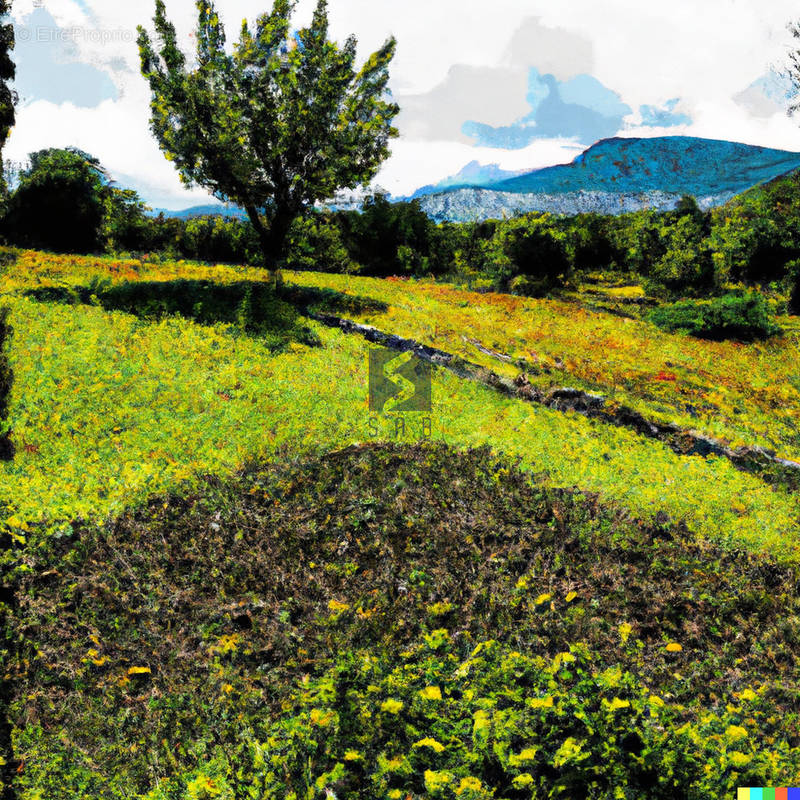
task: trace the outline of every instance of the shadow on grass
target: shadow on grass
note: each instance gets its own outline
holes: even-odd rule
[[[343,294],[334,290],[284,285],[276,288],[265,282],[249,281],[221,284],[205,280],[180,279],[171,281],[136,281],[113,285],[108,281],[96,280],[85,286],[65,287],[45,287],[29,290],[25,295],[37,301],[97,305],[107,310],[122,311],[146,320],[154,320],[172,316],[180,316],[202,325],[229,324],[246,334],[262,339],[271,350],[279,352],[292,342],[313,346],[321,344],[316,334],[303,323],[303,316],[312,311],[323,311],[329,313],[353,313],[386,310],[386,305],[377,301]]]

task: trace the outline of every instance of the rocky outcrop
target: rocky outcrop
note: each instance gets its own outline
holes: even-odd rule
[[[580,191],[554,194],[536,193],[515,193],[479,188],[461,188],[450,191],[427,195],[419,199],[422,209],[437,221],[465,222],[488,219],[498,219],[532,211],[571,215],[590,212],[611,215],[617,215],[647,208],[658,211],[673,210],[682,194],[658,191],[631,193],[618,193],[598,191]],[[699,206],[705,210],[728,202],[734,195],[733,191],[722,194],[697,198]]]

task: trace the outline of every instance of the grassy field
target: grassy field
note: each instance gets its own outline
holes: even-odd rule
[[[10,410],[16,458],[0,465],[0,524],[12,547],[4,557],[17,597],[3,674],[12,681],[13,775],[23,800],[82,798],[172,800],[323,797],[326,789],[345,799],[592,797],[727,798],[737,785],[786,785],[800,776],[798,709],[800,511],[798,496],[720,458],[687,457],[623,428],[525,403],[435,368],[429,439],[419,414],[407,414],[400,434],[397,414],[373,415],[368,407],[368,342],[305,317],[309,305],[435,345],[513,377],[520,367],[482,355],[473,342],[524,360],[533,382],[594,388],[649,414],[740,443],[767,444],[786,457],[797,453],[796,319],[783,320],[786,336],[758,346],[703,342],[665,334],[644,322],[589,311],[579,303],[471,293],[442,284],[295,273],[276,296],[257,269],[24,253],[0,273],[0,301],[11,308],[13,385]]]
[[[304,285],[325,286],[383,300],[390,306],[385,312],[367,311],[356,316],[358,320],[438,347],[512,377],[519,373],[521,359],[533,381],[546,385],[561,382],[603,393],[606,397],[634,407],[651,418],[707,433],[735,445],[758,445],[773,449],[787,458],[800,458],[800,385],[795,366],[800,356],[800,327],[795,319],[781,319],[787,335],[764,343],[711,342],[668,334],[645,322],[592,311],[576,303],[477,293],[423,281],[378,281],[366,278],[305,273],[291,277]],[[475,344],[512,357],[511,363],[485,356]]]
[[[284,307],[281,328],[254,336],[236,322],[236,310],[220,287],[264,278],[255,270],[175,264],[154,264],[27,253],[0,278],[15,330],[11,358],[17,378],[10,413],[19,453],[15,461],[0,466],[0,501],[8,507],[4,523],[19,537],[29,524],[66,525],[75,517],[101,519],[140,499],[206,473],[224,474],[281,445],[327,449],[373,438],[367,402],[367,343],[298,319],[298,310]],[[663,513],[687,523],[697,534],[796,559],[800,508],[796,497],[737,470],[724,460],[677,456],[666,447],[625,430],[519,403],[437,370],[435,377],[432,436],[460,447],[486,444],[522,461],[525,467],[551,484],[596,491],[644,519]],[[697,352],[721,374],[754,375],[760,357],[764,376],[773,361],[777,378],[791,370],[788,352],[797,340],[751,348],[700,343],[653,332],[655,343],[641,348],[622,334],[632,327],[644,343],[643,324],[571,310],[561,303],[462,293],[443,286],[397,283],[305,273],[286,277],[299,285],[343,291],[326,297],[325,306],[446,347],[457,343],[456,330],[482,336],[487,345],[502,347],[534,326],[525,309],[535,309],[542,323],[525,347],[538,350],[547,330],[556,338],[546,345],[552,353],[568,340],[576,353],[590,341],[586,326],[615,331],[640,373],[664,367],[664,359],[650,364],[650,350],[660,342],[673,359],[685,348],[684,365]],[[103,280],[122,285],[145,285],[149,293],[167,292],[165,281],[209,281],[199,294],[207,309],[190,309],[207,324],[176,316],[159,319],[104,308],[99,299],[81,304],[68,288],[94,285],[100,294]],[[378,420],[379,438],[394,438],[396,423],[390,416]],[[404,435],[408,442],[422,438],[422,427],[409,418]],[[365,300],[388,304],[387,311],[354,313]],[[796,397],[797,391],[788,377],[769,391]],[[406,322],[418,297],[425,329]],[[509,339],[499,342],[480,325],[493,326]],[[63,302],[37,302],[42,292]]]

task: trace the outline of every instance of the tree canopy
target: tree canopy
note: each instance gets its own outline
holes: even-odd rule
[[[105,172],[96,158],[76,148],[59,149],[49,148],[31,154],[29,167],[22,173],[20,184],[9,200],[7,213],[3,222],[4,232],[15,244],[64,252],[86,253],[99,249],[105,208]]]
[[[151,128],[167,158],[174,162],[185,184],[205,186],[222,201],[234,202],[246,210],[259,235],[268,268],[280,267],[292,221],[315,202],[331,198],[339,188],[353,188],[370,181],[389,152],[388,141],[398,133],[391,123],[400,109],[387,97],[388,68],[395,51],[395,39],[390,39],[357,70],[355,37],[349,37],[342,46],[328,39],[327,3],[318,1],[310,26],[291,33],[292,0],[275,0],[272,10],[259,16],[253,28],[245,21],[232,53],[226,49],[226,36],[213,2],[197,1],[198,14],[196,63],[190,65],[178,46],[175,28],[167,18],[163,0],[157,0],[154,21],[160,49],[156,50],[147,32],[139,26],[140,67],[152,90]]]
[[[14,79],[16,72],[15,65],[10,56],[15,44],[13,24],[3,23],[0,27],[0,154],[15,120],[15,107],[16,96],[8,86],[8,82]],[[8,14],[10,7],[8,0],[0,0],[0,21]],[[0,175],[0,190],[5,191],[5,186],[2,175]]]

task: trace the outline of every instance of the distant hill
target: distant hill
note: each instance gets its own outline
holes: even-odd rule
[[[568,214],[590,211],[616,214],[647,207],[665,210],[673,207],[682,194],[692,194],[704,208],[721,205],[743,191],[800,167],[800,153],[724,141],[684,137],[655,137],[651,138],[615,138],[600,141],[567,164],[540,169],[492,183],[452,188],[420,198],[421,206],[435,219],[470,220],[534,210]]]
[[[800,153],[725,141],[676,136],[645,138],[613,138],[600,141],[575,158],[571,163],[518,173],[501,169],[497,164],[485,165],[473,160],[457,173],[436,184],[422,187],[406,198],[390,198],[396,201],[417,199],[425,211],[436,220],[467,221],[534,211],[568,214],[591,212],[617,214],[648,208],[668,210],[673,208],[683,194],[692,194],[703,209],[722,205],[748,189],[800,168]],[[247,218],[246,211],[232,205],[208,204],[180,210],[154,209],[152,213],[185,219],[208,215]],[[329,204],[328,208],[359,208],[364,192]]]
[[[246,219],[247,215],[244,210],[236,206],[226,206],[219,204],[210,204],[195,206],[180,210],[174,210],[159,208],[154,208],[150,213],[151,216],[157,216],[162,213],[167,217],[171,217],[183,219],[189,219],[204,216],[216,216],[235,217]]]

